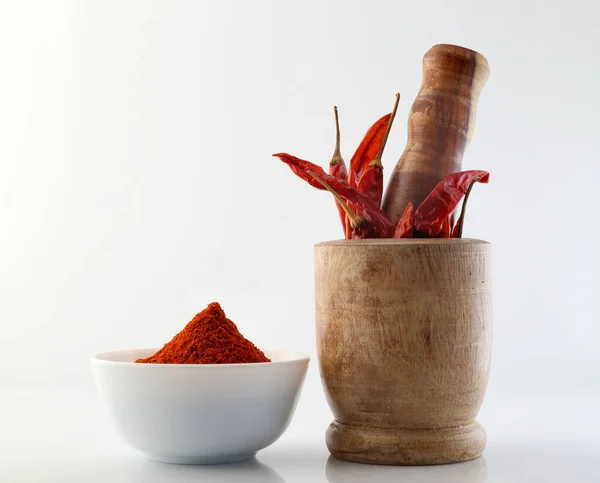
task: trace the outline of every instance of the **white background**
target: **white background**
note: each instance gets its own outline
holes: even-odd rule
[[[512,396],[514,409],[533,401],[539,406],[559,395],[589,401],[600,388],[600,310],[598,306],[598,214],[600,78],[598,4],[593,1],[425,1],[421,2],[295,1],[11,1],[0,1],[0,373],[2,388],[92,387],[88,356],[108,350],[159,346],[170,339],[198,311],[217,299],[247,337],[263,348],[296,349],[314,356],[297,417],[315,414],[325,422],[330,416],[319,383],[314,340],[313,244],[342,236],[331,198],[306,186],[270,154],[284,150],[325,165],[333,152],[333,104],[340,106],[343,157],[348,161],[369,124],[391,109],[396,91],[403,96],[383,162],[389,173],[405,146],[407,114],[421,83],[421,58],[435,43],[456,43],[485,54],[493,71],[480,99],[476,132],[462,167],[491,171],[491,184],[478,186],[471,197],[465,235],[494,243],[494,344],[493,367],[486,404],[489,408]],[[555,430],[551,424],[545,430],[564,436],[568,423]],[[591,413],[586,422],[598,430],[598,417]],[[578,409],[565,403],[564,414]]]

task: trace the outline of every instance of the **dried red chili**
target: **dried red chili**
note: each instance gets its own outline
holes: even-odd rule
[[[357,213],[364,217],[369,227],[369,237],[380,237],[384,238],[393,236],[395,226],[383,211],[371,200],[368,197],[352,188],[348,183],[344,181],[329,175],[322,175],[318,173],[312,173],[318,175],[313,179],[321,178],[334,191],[349,202]]]
[[[342,197],[337,193],[323,180],[319,176],[312,172],[308,172],[314,178],[327,190],[333,195],[337,203],[341,207],[345,214],[351,229],[350,235],[346,237],[347,239],[354,238],[366,238],[370,230],[365,218],[352,211]]]
[[[451,215],[445,219],[442,225],[442,227],[440,231],[436,237],[439,238],[450,238],[452,230],[451,217]]]
[[[360,175],[357,187],[358,191],[364,194],[380,206],[383,193],[383,166],[381,162],[384,149],[397,111],[401,94],[397,93],[395,103],[392,112],[388,121],[384,135],[379,148],[374,158],[362,171]]]
[[[323,191],[325,188],[307,173],[309,170],[321,176],[327,174],[321,167],[313,163],[296,157],[286,153],[278,153],[272,155],[278,158],[289,166],[292,171],[299,177],[307,182],[312,186]]]
[[[436,237],[441,231],[447,218],[450,216],[473,182],[487,183],[489,180],[489,172],[478,170],[471,170],[458,173],[452,174],[443,179],[432,191],[417,209],[415,213],[415,230],[429,237]]]
[[[225,364],[270,362],[263,352],[241,334],[234,323],[227,318],[220,305],[215,302],[199,313],[187,324],[185,328],[161,349],[150,357],[136,360],[137,363],[175,364]]]
[[[391,115],[391,113],[385,115],[375,122],[369,129],[362,140],[350,161],[349,183],[353,188],[357,187],[360,177],[369,164],[373,161],[374,157],[379,150],[384,138]]]
[[[291,168],[294,173],[315,188],[334,192],[339,215],[343,225],[346,238],[393,237],[436,237],[445,238],[462,236],[462,229],[466,204],[473,183],[478,181],[488,183],[489,173],[482,171],[468,171],[450,175],[440,182],[418,208],[411,206],[400,219],[398,225],[394,226],[385,212],[380,208],[383,189],[382,155],[399,104],[399,94],[397,94],[393,112],[384,116],[372,125],[358,147],[347,169],[340,152],[340,132],[337,108],[334,108],[336,123],[336,145],[329,167],[330,175],[319,166],[286,153],[274,154]],[[453,227],[453,212],[463,196],[465,196],[461,217]]]
[[[409,202],[395,229],[393,238],[413,238],[414,214],[414,207],[412,203],[413,202]]]

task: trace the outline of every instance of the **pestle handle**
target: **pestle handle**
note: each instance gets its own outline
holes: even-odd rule
[[[481,92],[489,76],[489,66],[485,57],[475,51],[454,45],[440,44],[432,47],[424,56],[422,85],[409,114],[407,143],[404,151],[393,171],[383,201],[383,208],[394,223],[398,221],[410,201],[415,206],[419,206],[436,184],[449,174],[461,171],[463,154],[474,133],[477,104]]]

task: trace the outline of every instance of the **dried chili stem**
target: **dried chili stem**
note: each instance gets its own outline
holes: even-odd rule
[[[334,110],[336,130],[336,140],[334,153],[330,162],[330,166],[334,166],[341,163],[344,163],[340,150],[340,132],[338,112],[337,106],[334,106]]]
[[[318,182],[327,190],[331,193],[342,208],[346,214],[350,222],[352,230],[360,226],[364,223],[365,219],[360,215],[352,211],[342,197],[336,192],[323,180],[315,173],[310,170],[306,172],[310,175]]]
[[[394,106],[384,136],[383,140],[375,157],[369,164],[369,166],[375,166],[383,168],[381,161],[382,157],[393,122],[398,108],[400,97],[400,93],[396,93],[396,98]]]
[[[458,221],[459,225],[457,234],[456,238],[462,238],[462,234],[466,209],[467,202],[471,191],[475,183],[482,179],[479,177],[475,177],[471,182],[466,192],[461,209],[460,216]]]

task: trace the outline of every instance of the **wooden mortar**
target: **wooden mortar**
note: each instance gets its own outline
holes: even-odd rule
[[[410,200],[416,208],[442,179],[449,174],[461,171],[463,154],[474,133],[477,104],[479,96],[489,76],[489,66],[485,57],[475,51],[458,46],[440,44],[431,48],[424,56],[422,85],[409,114],[407,143],[404,151],[393,171],[383,201],[383,208],[394,223],[398,221]]]
[[[429,465],[471,460],[481,455],[486,443],[486,433],[475,420],[486,390],[490,365],[492,329],[491,245],[484,241],[465,239],[367,239],[324,242],[315,247],[317,347],[321,376],[327,399],[335,419],[326,432],[326,443],[332,455],[341,459],[365,463],[400,465]]]

